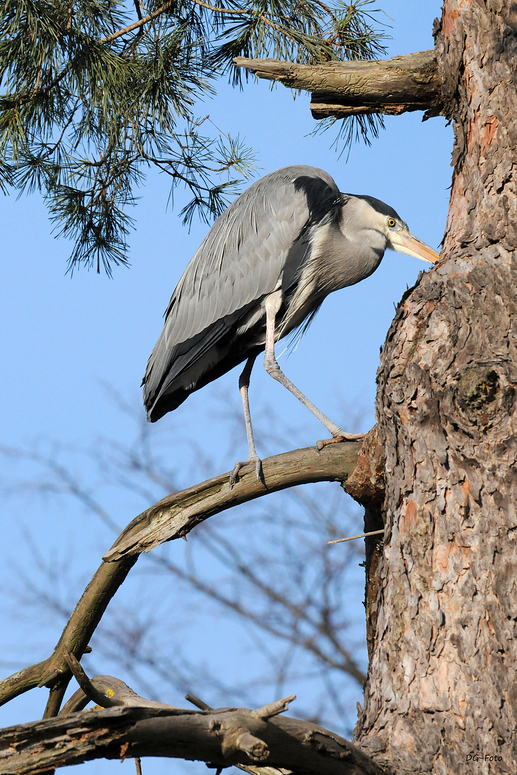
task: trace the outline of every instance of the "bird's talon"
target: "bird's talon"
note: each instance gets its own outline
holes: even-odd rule
[[[316,447],[320,451],[325,447],[333,444],[345,442],[350,441],[362,440],[366,435],[366,433],[354,434],[343,432],[329,439],[321,440],[317,441]]]
[[[241,461],[237,461],[232,472],[229,477],[229,484],[231,490],[234,486],[238,481],[239,477],[239,473],[241,469],[245,464],[245,463]]]
[[[345,436],[339,435],[341,436],[336,436],[329,439],[318,440],[317,444],[317,448],[319,451],[323,450],[327,446],[329,446],[333,444],[340,443],[346,440]]]
[[[255,467],[256,477],[257,481],[261,481],[264,485],[265,483],[263,472],[262,461],[261,459],[257,457],[255,461]]]
[[[232,489],[239,479],[239,473],[241,469],[247,465],[255,464],[255,469],[257,481],[260,481],[265,484],[262,466],[262,461],[256,454],[245,461],[237,461],[230,475],[229,480],[230,489]]]

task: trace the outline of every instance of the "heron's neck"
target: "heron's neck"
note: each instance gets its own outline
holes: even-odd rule
[[[375,229],[361,230],[345,235],[337,225],[331,224],[332,232],[326,241],[322,251],[317,251],[315,258],[319,265],[319,274],[323,280],[326,293],[355,284],[368,277],[377,269],[385,252],[387,241],[385,235]]]

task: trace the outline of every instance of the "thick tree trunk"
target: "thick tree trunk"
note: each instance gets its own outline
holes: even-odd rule
[[[372,654],[364,706],[357,730],[358,741],[375,759],[398,773],[515,773],[517,765],[517,471],[516,411],[517,363],[517,91],[517,4],[502,0],[446,0],[436,43],[446,114],[455,124],[454,174],[450,210],[444,242],[443,262],[421,278],[415,289],[404,297],[387,338],[379,377],[377,430],[386,455],[386,537],[368,610],[376,610]],[[492,764],[475,765],[483,757]]]

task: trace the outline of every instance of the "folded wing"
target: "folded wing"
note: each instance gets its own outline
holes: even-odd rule
[[[302,165],[283,168],[264,177],[249,188],[219,217],[187,267],[173,293],[166,312],[164,328],[149,359],[144,380],[144,401],[150,421],[154,421],[183,402],[189,394],[226,372],[261,348],[256,339],[245,336],[263,317],[263,301],[267,295],[285,286],[285,271],[290,283],[295,283],[304,261],[305,249],[300,249],[301,237],[327,214],[337,200],[339,192],[332,178],[325,171]]]

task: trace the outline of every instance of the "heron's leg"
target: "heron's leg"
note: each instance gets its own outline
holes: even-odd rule
[[[256,358],[256,354],[248,359],[244,368],[239,378],[239,389],[243,405],[245,423],[249,453],[249,457],[247,461],[237,461],[230,477],[230,486],[233,487],[237,480],[239,472],[243,466],[249,463],[254,463],[257,479],[258,480],[262,479],[262,462],[256,451],[250,413],[248,390],[252,368]]]
[[[251,420],[248,391],[249,387],[252,368],[256,358],[256,354],[248,359],[239,379],[239,388],[243,405],[244,414],[249,454],[249,461],[256,461],[257,477],[258,479],[261,469],[261,462],[256,452],[253,430]]]
[[[275,321],[277,310],[277,300],[272,295],[265,300],[266,316],[266,340],[264,362],[264,367],[269,374],[283,385],[309,409],[314,415],[327,429],[336,441],[349,440],[355,440],[363,438],[365,434],[354,434],[346,433],[334,423],[315,406],[285,375],[280,368],[275,356]]]

